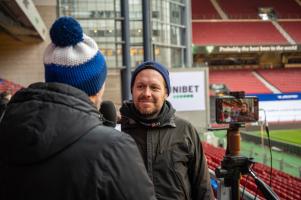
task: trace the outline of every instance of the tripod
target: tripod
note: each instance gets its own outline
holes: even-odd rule
[[[240,200],[240,193],[239,189],[240,181],[240,176],[242,175],[249,174],[253,177],[258,188],[263,194],[266,199],[271,200],[279,200],[279,198],[268,185],[263,182],[250,168],[250,165],[254,163],[251,158],[244,157],[239,155],[240,147],[240,134],[239,130],[240,124],[231,124],[227,131],[227,145],[226,154],[223,159],[220,167],[216,168],[215,173],[217,178],[224,178],[224,185],[231,188],[231,197],[228,199],[235,200]]]

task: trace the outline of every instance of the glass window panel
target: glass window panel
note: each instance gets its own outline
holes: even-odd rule
[[[94,38],[107,57],[108,65],[110,67],[122,67],[121,55],[121,44],[122,40],[121,33],[121,23],[120,19],[121,15],[121,0],[59,0],[59,12],[60,16],[64,15],[73,16],[80,21],[86,34]],[[184,0],[151,0],[152,28],[152,42],[157,45],[161,44],[165,47],[160,47],[156,46],[153,50],[154,57],[168,66],[181,66],[183,61],[183,50],[182,46],[184,41],[185,28],[180,27],[184,21],[182,19],[184,12]],[[134,66],[143,61],[143,35],[142,12],[142,0],[129,0],[130,33],[131,51],[131,61]]]
[[[181,67],[182,65],[184,56],[183,55],[183,48],[182,48],[163,47],[158,45],[154,47],[155,59],[167,67]]]

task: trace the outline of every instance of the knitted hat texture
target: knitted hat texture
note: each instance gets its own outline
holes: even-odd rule
[[[159,63],[154,61],[146,61],[137,66],[135,70],[133,71],[131,81],[131,88],[133,87],[135,80],[136,77],[138,73],[145,69],[152,69],[158,71],[162,76],[166,84],[167,92],[168,96],[170,93],[171,88],[170,83],[169,73],[168,69]]]
[[[45,81],[48,82],[55,82],[64,83],[82,90],[90,96],[95,95],[102,87],[106,79],[107,73],[107,68],[104,55],[100,52],[96,42],[88,36],[84,34],[81,26],[78,21],[71,17],[60,17],[55,21],[50,30],[50,35],[52,42],[49,44],[44,53]]]

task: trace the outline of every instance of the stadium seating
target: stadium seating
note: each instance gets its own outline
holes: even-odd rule
[[[221,7],[228,16],[229,18],[242,19],[250,19],[250,18],[254,19],[258,18],[258,8],[261,7],[272,7],[275,11],[278,18],[301,18],[301,6],[298,5],[295,0],[285,0],[285,4],[283,0],[253,0],[249,1],[241,0],[218,0],[218,2]]]
[[[209,45],[258,45],[281,44],[288,44],[288,42],[273,25],[271,22],[262,22],[258,21],[246,22],[225,22],[221,21],[217,22],[192,22],[193,38],[193,44],[202,46]]]
[[[210,70],[209,73],[209,83],[212,84],[218,84],[223,83],[227,85],[228,89],[230,89],[230,91],[245,91],[246,94],[254,94],[263,93],[267,94],[268,93],[272,93],[269,89],[264,86],[252,73],[252,70],[246,70],[242,69],[240,70]]]
[[[0,78],[0,93],[2,92],[9,91],[13,94],[20,89],[23,88],[21,85],[13,83],[13,82],[3,79]]]
[[[300,92],[301,90],[301,81],[300,76],[301,72],[301,68],[280,68],[278,69],[258,69],[256,70],[258,74],[259,74],[266,80],[281,91],[286,93],[289,92]]]
[[[193,36],[192,40],[194,45],[199,46],[215,46],[238,45],[236,46],[249,45],[255,46],[260,45],[290,45],[294,42],[288,40],[280,33],[281,29],[276,27],[269,21],[259,21],[258,8],[263,7],[272,7],[276,14],[276,20],[281,26],[297,44],[301,44],[301,35],[300,31],[301,23],[301,6],[297,3],[301,0],[215,0],[225,14],[229,19],[221,19],[219,14],[213,6],[211,0],[192,0],[192,17],[193,15],[192,28]],[[269,83],[276,88],[285,93],[290,92],[301,92],[301,81],[300,76],[301,72],[301,68],[277,69],[258,69],[260,66],[253,66],[246,69],[243,63],[239,69],[232,70],[234,67],[228,65],[222,66],[218,62],[220,70],[213,70],[209,68],[209,80],[210,84],[226,84],[229,90],[234,91],[244,91],[248,94],[263,94],[272,93],[258,78],[252,74],[256,72],[260,75]],[[272,175],[272,188],[277,194],[282,199],[294,200],[301,199],[301,179],[294,177],[273,168]],[[220,165],[225,153],[225,149],[215,147],[207,143],[203,143],[204,150],[207,160],[209,168],[214,171]],[[256,173],[265,183],[269,184],[270,180],[270,167],[259,163],[253,165],[253,169]],[[246,190],[254,195],[258,193],[257,199],[265,199],[258,190],[253,178],[249,177],[248,181],[244,175],[241,179],[241,186],[246,186]],[[287,66],[299,65],[298,60],[294,62],[294,56],[289,55],[291,59]],[[208,65],[212,68],[213,62],[212,67],[208,61]],[[265,62],[264,65],[259,65],[266,67]],[[210,58],[215,56],[209,55]],[[277,64],[273,66],[281,66]]]
[[[286,31],[295,41],[295,42],[300,43],[301,43],[301,33],[300,29],[301,25],[301,21],[283,21],[278,23],[280,23],[280,24]]]
[[[215,9],[210,1],[211,0],[192,0],[191,4],[193,5],[192,8],[192,19],[220,19],[220,17],[216,10]]]
[[[301,179],[289,175],[285,173],[275,169],[273,169],[272,174],[272,188],[281,199],[286,200],[292,200],[301,199]],[[202,143],[209,168],[214,171],[216,167],[219,167],[225,153],[225,150],[222,148],[215,147],[207,143]],[[252,169],[255,171],[256,175],[262,179],[266,184],[269,184],[270,176],[270,167],[267,166],[260,163],[256,163]],[[247,191],[254,195],[256,194],[257,188],[253,178],[249,177],[247,181],[246,176],[241,177],[241,186],[243,187],[245,186]],[[263,195],[258,191],[259,198],[263,200]]]

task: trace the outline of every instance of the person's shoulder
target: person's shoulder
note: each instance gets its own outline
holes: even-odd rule
[[[176,131],[179,132],[184,136],[185,135],[198,135],[198,131],[197,130],[193,124],[187,120],[178,116],[176,116],[175,119],[176,126],[178,130],[182,130],[181,131]]]
[[[182,126],[193,127],[193,125],[187,120],[178,116],[175,116],[175,120],[176,126]]]

